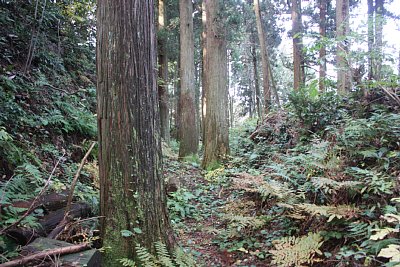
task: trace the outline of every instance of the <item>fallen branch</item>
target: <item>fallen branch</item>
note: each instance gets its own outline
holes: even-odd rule
[[[59,91],[67,95],[73,95],[78,93],[82,91],[81,89],[75,90],[77,91],[69,92],[63,89],[55,87],[55,86],[49,84],[45,84],[42,86],[45,86],[57,91]]]
[[[71,208],[71,205],[73,198],[74,191],[79,177],[82,169],[87,160],[87,159],[90,154],[96,143],[94,141],[86,153],[80,164],[80,165],[74,177],[69,194],[68,200],[65,211],[65,215],[66,217]]]
[[[36,204],[46,191],[55,172],[59,164],[63,158],[65,154],[65,151],[62,156],[59,159],[52,170],[44,186],[36,198],[34,199],[29,208],[17,221],[5,228],[1,230],[0,231],[0,235],[1,235],[7,231],[9,229],[15,226],[16,226],[31,213],[37,208]]]
[[[391,98],[400,106],[400,98],[395,94],[397,93],[393,92],[390,90],[382,86],[378,86]]]
[[[97,142],[93,142],[83,158],[77,171],[72,182],[67,203],[65,210],[64,216],[62,220],[59,223],[47,237],[50,238],[57,238],[57,237],[65,226],[66,226],[69,221],[68,216],[71,209],[71,206],[73,198],[74,191],[79,177],[82,169],[96,143]]]
[[[79,252],[88,248],[89,248],[89,246],[86,242],[82,244],[69,246],[67,247],[58,248],[50,250],[47,250],[27,256],[20,259],[18,259],[1,264],[0,263],[0,267],[7,267],[22,266],[32,261],[37,260],[44,259],[47,257],[55,255],[61,255],[75,253]]]

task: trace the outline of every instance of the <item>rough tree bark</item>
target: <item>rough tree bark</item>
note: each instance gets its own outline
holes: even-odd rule
[[[180,89],[181,87],[179,100],[180,112],[180,142],[179,157],[181,158],[191,154],[196,154],[198,149],[199,139],[199,135],[197,129],[197,124],[195,98],[196,96],[194,74],[195,76],[194,61],[194,47],[193,24],[193,19],[192,15],[193,11],[193,5],[191,0],[179,0],[180,18]]]
[[[205,66],[204,79],[205,77],[205,85],[206,111],[204,125],[205,130],[204,149],[204,156],[202,166],[205,168],[216,162],[229,153],[229,134],[228,107],[227,65],[227,53],[225,35],[225,26],[221,17],[217,13],[222,9],[218,0],[207,0],[205,4],[206,16],[206,43]]]
[[[271,91],[269,77],[270,77],[268,65],[269,58],[268,57],[268,51],[266,46],[265,35],[262,24],[259,4],[259,0],[254,0],[254,8],[256,19],[257,28],[259,41],[260,43],[260,47],[262,66],[263,87],[264,99],[264,106],[265,114],[268,114],[271,104]]]
[[[168,58],[166,46],[165,29],[166,21],[165,0],[158,0],[158,29],[159,33],[163,33],[158,37],[158,74],[159,82],[158,86],[159,100],[160,118],[161,132],[161,136],[168,144],[170,141],[170,134],[169,111],[169,103],[168,80]]]
[[[206,51],[207,53],[206,46],[206,34],[207,36],[206,29],[206,20],[207,22],[206,16],[205,1],[202,1],[201,9],[202,15],[202,33],[201,37],[202,57],[202,79],[201,77],[202,82],[201,103],[201,138],[203,142],[203,146],[204,146],[205,134],[205,129],[204,125],[206,110],[206,100],[205,96],[206,80],[206,74],[205,76],[206,70]]]
[[[367,0],[368,8],[368,79],[371,80],[374,78],[374,49],[373,49],[375,41],[374,32],[374,0]]]
[[[338,42],[337,49],[336,61],[337,67],[337,89],[340,94],[343,94],[350,91],[351,83],[351,74],[350,65],[348,60],[349,46],[348,42],[347,37],[349,33],[349,0],[336,0],[336,29]]]
[[[262,105],[260,89],[259,80],[258,67],[256,50],[255,43],[255,38],[253,34],[251,51],[252,55],[253,71],[254,78],[255,94],[256,102],[256,106],[258,117],[258,118],[262,118],[263,115],[262,110]]]
[[[324,44],[321,44],[321,46],[319,52],[319,91],[324,93],[325,89],[325,81],[327,68],[326,59],[326,48]],[[320,19],[319,28],[320,38],[322,39],[326,37],[326,24],[327,4],[327,0],[319,0]]]
[[[302,36],[303,32],[301,10],[301,0],[292,0],[291,12],[292,24],[293,53],[294,83],[294,90],[299,90],[299,88],[303,87],[305,83],[304,62],[303,48],[303,44]]]
[[[384,8],[384,0],[375,0],[375,49],[376,57],[375,64],[374,77],[377,81],[381,80],[382,75],[383,47],[383,30],[384,20],[383,16]]]
[[[161,241],[169,246],[173,245],[173,235],[167,218],[166,197],[162,173],[160,128],[156,82],[156,44],[153,0],[146,1],[136,0],[98,0],[97,11],[97,82],[99,157],[100,191],[101,231],[103,246],[107,248],[103,258],[103,266],[120,266],[116,259],[136,257],[135,244],[138,243],[152,251],[154,242]],[[130,230],[133,234],[127,238],[121,235],[122,230]],[[138,228],[142,233],[138,234]]]

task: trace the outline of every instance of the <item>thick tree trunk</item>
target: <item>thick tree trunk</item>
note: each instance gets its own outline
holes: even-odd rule
[[[373,50],[375,40],[374,33],[374,3],[373,5],[374,0],[367,0],[368,6],[368,79],[371,80],[374,78],[374,48]]]
[[[351,76],[350,65],[348,60],[349,46],[347,39],[349,32],[349,0],[336,0],[336,29],[338,41],[337,50],[336,62],[337,66],[337,88],[339,93],[343,94],[350,91],[351,83]]]
[[[218,0],[209,0],[205,2],[206,16],[206,32],[207,30],[205,62],[206,66],[204,75],[205,77],[205,85],[206,111],[204,125],[205,130],[204,151],[204,156],[202,166],[205,168],[217,162],[229,153],[229,133],[228,110],[227,62],[227,53],[225,35],[225,25],[218,13],[221,7]]]
[[[197,154],[198,146],[199,139],[197,130],[195,97],[194,64],[194,48],[193,25],[193,19],[192,15],[193,11],[193,5],[191,0],[179,0],[180,14],[180,84],[181,86],[179,103],[180,107],[180,144],[179,157],[181,158],[191,154]]]
[[[321,44],[321,46],[319,52],[319,91],[324,93],[325,89],[325,83],[327,67],[326,60],[326,48],[324,44]],[[320,18],[319,28],[320,38],[322,39],[326,37],[326,24],[327,4],[327,0],[319,0]]]
[[[268,63],[269,59],[268,56],[268,52],[266,44],[265,35],[262,24],[260,11],[259,4],[259,0],[254,0],[254,8],[256,19],[257,28],[260,45],[261,58],[262,64],[263,89],[264,97],[264,105],[265,115],[269,112],[271,104],[271,91],[269,77],[270,76],[269,72]]]
[[[381,80],[382,75],[382,71],[383,51],[382,53],[383,45],[383,28],[384,20],[383,16],[384,6],[384,1],[382,0],[376,0],[375,3],[375,49],[376,57],[375,66],[374,77],[377,81]]]
[[[156,82],[156,43],[154,19],[154,1],[128,0],[99,0],[97,8],[97,87],[99,147],[100,200],[101,220],[101,236],[105,250],[103,266],[120,266],[116,259],[136,257],[135,244],[138,243],[152,251],[154,242],[161,241],[170,246],[173,242],[173,235],[167,218],[166,199],[162,174],[160,128]],[[132,231],[132,236],[126,238],[120,234],[124,230]],[[137,228],[142,231],[139,235]]]
[[[302,37],[303,32],[301,12],[301,0],[292,0],[292,8],[291,12],[292,24],[292,28],[293,50],[293,57],[294,79],[294,90],[299,90],[299,88],[303,87],[305,83],[304,64]]]
[[[158,86],[159,100],[160,118],[161,130],[161,136],[168,144],[170,141],[170,135],[169,112],[169,103],[168,80],[168,59],[166,47],[165,33],[158,37],[158,66],[159,64],[158,72],[159,82]],[[165,31],[166,18],[165,5],[165,0],[158,0],[158,31],[161,32]]]

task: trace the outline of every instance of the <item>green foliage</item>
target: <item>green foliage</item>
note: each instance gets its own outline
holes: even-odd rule
[[[311,87],[307,88],[303,88],[296,92],[294,92],[289,95],[290,105],[293,110],[294,115],[304,124],[304,134],[307,134],[307,131],[314,133],[324,130],[326,126],[337,120],[341,117],[341,111],[340,107],[341,103],[340,98],[333,92],[328,92],[319,94],[315,87]]]
[[[191,204],[191,201],[197,197],[184,188],[181,188],[177,191],[169,194],[170,197],[168,198],[167,205],[170,213],[170,219],[175,223],[179,223],[183,219],[187,217],[192,218],[196,218],[197,214],[195,205]]]
[[[137,261],[132,260],[127,258],[123,258],[118,260],[123,266],[134,267],[138,266],[149,267],[193,267],[197,265],[194,259],[191,254],[184,251],[181,247],[176,248],[174,253],[170,254],[167,249],[166,245],[160,242],[155,242],[154,245],[155,250],[155,254],[153,255],[145,248],[136,243],[135,249],[137,258]]]
[[[314,258],[316,254],[321,255],[320,247],[321,247],[323,243],[322,238],[319,233],[310,233],[306,236],[298,237],[285,237],[281,239],[272,241],[275,249],[269,251],[273,256],[272,264],[275,264],[280,267],[300,266],[304,266],[305,263],[312,264],[317,261]]]
[[[199,167],[200,165],[200,159],[198,155],[196,154],[190,154],[192,155],[185,156],[183,159],[183,161],[189,163],[193,166],[195,167]]]
[[[244,139],[252,134],[254,126],[250,126],[250,130],[238,129],[238,135],[234,136],[236,156],[244,159],[236,159],[237,165],[248,163],[247,167],[236,167],[241,173],[257,169],[257,175],[236,175],[232,180],[233,184],[232,188],[245,196],[258,199],[266,208],[252,209],[254,213],[268,214],[272,220],[267,227],[261,226],[262,235],[269,238],[264,240],[278,239],[286,235],[292,236],[277,243],[282,245],[279,260],[274,254],[278,249],[271,249],[272,241],[265,241],[266,250],[273,254],[273,261],[267,264],[281,266],[300,266],[318,264],[322,259],[313,258],[323,250],[326,261],[337,262],[337,265],[395,266],[396,256],[398,252],[400,221],[398,203],[388,205],[389,199],[398,196],[398,186],[397,177],[400,170],[399,165],[400,116],[397,112],[378,104],[366,104],[358,100],[355,94],[342,98],[332,93],[319,94],[312,86],[290,96],[289,115],[269,116],[256,128],[260,137],[255,137],[253,144]],[[310,252],[286,255],[303,237],[297,237],[305,229],[320,233],[316,242],[308,241],[315,245]],[[233,248],[248,246],[250,240],[259,238],[258,232],[242,230],[223,242]],[[286,125],[285,133],[297,133],[299,142],[291,146],[287,144],[283,146],[274,129],[274,124]],[[235,210],[234,215],[248,216]],[[225,172],[229,174],[231,170],[226,167]],[[299,259],[299,255],[305,255],[305,259]]]

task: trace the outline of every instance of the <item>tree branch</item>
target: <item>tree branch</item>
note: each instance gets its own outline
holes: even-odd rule
[[[65,154],[65,151],[61,157],[60,157],[52,170],[50,175],[47,180],[44,186],[36,198],[34,199],[29,208],[23,215],[22,217],[12,224],[5,228],[1,230],[0,231],[0,235],[1,235],[7,231],[9,229],[15,226],[16,226],[31,213],[35,210],[37,206],[36,205],[39,200],[43,195],[46,191],[55,172],[59,164],[63,158]]]
[[[20,259],[18,259],[1,264],[0,263],[0,267],[7,267],[22,266],[30,262],[35,260],[44,259],[47,257],[55,255],[61,255],[75,253],[79,252],[88,248],[89,247],[87,243],[82,244],[69,246],[67,247],[58,248],[50,250],[47,250],[27,256]]]

